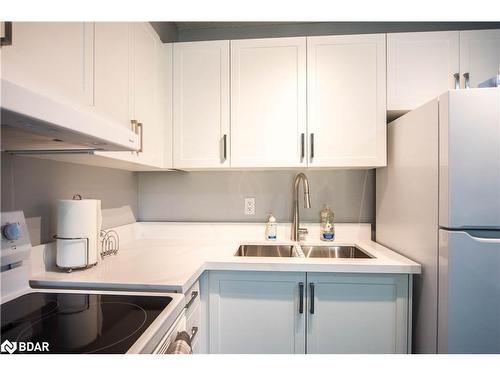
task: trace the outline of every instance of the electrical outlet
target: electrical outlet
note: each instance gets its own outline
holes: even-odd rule
[[[255,198],[251,197],[246,197],[244,203],[245,201],[245,206],[244,211],[245,215],[255,215]]]

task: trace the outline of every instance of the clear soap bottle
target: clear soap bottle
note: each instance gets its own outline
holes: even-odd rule
[[[330,209],[328,205],[325,205],[323,209],[320,212],[320,239],[323,241],[333,241],[335,237],[334,218],[334,213]]]
[[[270,213],[268,219],[268,221],[266,225],[266,240],[271,241],[275,241],[277,238],[277,225],[276,220],[272,213]]]

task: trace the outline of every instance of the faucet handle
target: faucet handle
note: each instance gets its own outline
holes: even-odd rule
[[[304,240],[306,236],[308,233],[308,229],[306,228],[298,228],[298,239],[299,241]]]

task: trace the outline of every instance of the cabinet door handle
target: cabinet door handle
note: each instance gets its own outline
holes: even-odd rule
[[[460,89],[460,77],[459,73],[454,73],[453,76],[455,80],[455,89]]]
[[[12,22],[4,22],[4,36],[0,38],[0,46],[8,46],[12,45]]]
[[[470,76],[469,72],[467,72],[463,74],[464,80],[465,78],[465,88],[468,89],[470,88]]]
[[[138,151],[137,152],[138,154],[143,152],[144,148],[143,147],[143,123],[139,122],[138,121],[136,125],[139,132],[140,140],[140,147]]]
[[[222,162],[225,162],[227,159],[227,134],[224,134],[223,137],[222,142],[223,140],[223,149]]]
[[[314,314],[315,312],[315,307],[314,303],[315,299],[315,284],[313,283],[311,283],[309,284],[310,288],[310,314]]]
[[[314,157],[314,133],[311,133],[310,136],[310,155],[311,163]]]
[[[186,309],[190,309],[189,308],[195,300],[198,295],[198,292],[197,291],[193,291],[191,294],[191,298],[187,304],[185,306]]]
[[[303,310],[304,306],[303,304],[304,300],[304,284],[305,283],[301,282],[297,285],[299,285],[299,313],[302,314],[303,314]]]
[[[301,133],[301,148],[300,161],[303,162],[305,155],[305,134],[303,133]]]

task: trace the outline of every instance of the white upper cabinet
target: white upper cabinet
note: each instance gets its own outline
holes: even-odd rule
[[[171,140],[166,132],[171,130],[167,112],[169,108],[167,84],[171,83],[168,71],[171,67],[171,45],[163,45],[149,23],[96,23],[96,48],[95,103],[97,110],[115,118],[126,127],[132,127],[139,135],[141,149],[137,152],[97,152],[98,158],[87,157],[78,159],[87,164],[94,164],[130,170],[151,170],[171,167],[170,159],[164,155],[171,153]],[[137,124],[132,126],[132,120]]]
[[[386,65],[385,34],[365,35],[307,37],[308,131],[308,167],[373,167],[386,165]]]
[[[141,149],[138,153],[138,158],[139,162],[152,166],[159,167],[163,166],[164,149],[165,145],[164,124],[161,123],[159,105],[158,67],[161,50],[161,43],[156,33],[152,27],[148,22],[134,23],[134,118],[138,123],[138,131],[140,135],[141,143]]]
[[[93,23],[79,22],[12,22],[12,45],[2,47],[2,78],[39,93],[77,106],[88,106],[93,104],[93,73],[94,29]]]
[[[174,168],[182,169],[199,168],[225,168],[230,166],[229,77],[229,41],[210,41],[205,42],[175,43],[173,49],[174,56],[173,81],[173,162]]]
[[[306,129],[306,37],[281,38],[238,40],[231,42],[231,167],[298,167],[306,165],[305,150],[302,141],[305,137]]]
[[[173,85],[173,43],[165,43],[160,46],[160,54],[158,68],[159,103],[158,103],[160,127],[163,127],[164,139],[163,155],[164,153],[163,168],[173,169]]]
[[[406,111],[414,109],[439,95],[445,91],[456,87],[459,70],[459,31],[454,31],[440,32],[396,33],[387,35],[387,110],[392,111]]]
[[[133,39],[134,35],[134,27],[133,23],[121,22],[95,22],[94,93],[94,99],[96,110],[117,120],[122,126],[130,128],[133,117],[133,91],[134,67],[133,63],[134,49]]]
[[[494,76],[500,74],[500,29],[495,30],[486,30],[460,31],[460,71],[462,79],[461,87],[464,88],[466,87],[475,88],[481,83]]]

